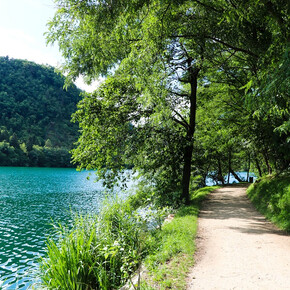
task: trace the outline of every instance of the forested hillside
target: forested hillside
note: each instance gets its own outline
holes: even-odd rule
[[[0,57],[0,64],[0,165],[5,166],[70,166],[70,155],[68,151],[72,148],[73,143],[77,138],[77,125],[70,122],[72,113],[76,110],[76,105],[79,99],[80,90],[73,85],[66,90],[63,88],[64,84],[64,77],[54,72],[54,67],[39,65],[28,61],[13,59],[6,57]]]

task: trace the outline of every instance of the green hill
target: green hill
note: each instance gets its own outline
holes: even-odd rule
[[[68,87],[68,90],[63,89],[64,81],[64,76],[55,73],[54,68],[50,66],[39,65],[35,63],[23,60],[11,59],[7,57],[0,57],[0,166],[70,166],[70,156],[68,152],[77,138],[78,126],[70,122],[71,115],[76,109],[76,105],[80,98],[79,96],[81,91],[75,86]]]

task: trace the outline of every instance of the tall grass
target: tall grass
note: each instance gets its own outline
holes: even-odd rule
[[[42,260],[40,264],[40,278],[42,287],[44,286],[48,289],[116,289],[123,285],[136,270],[146,250],[145,244],[146,240],[146,233],[139,215],[131,209],[128,203],[118,201],[104,206],[102,211],[97,217],[77,217],[72,229],[60,226],[57,229],[57,233],[58,239],[50,238],[47,243],[47,255]]]
[[[258,210],[263,214],[270,220],[282,229],[290,232],[290,173],[278,176],[270,176],[264,177],[260,179],[253,184],[248,188],[247,193],[249,197]]]
[[[176,213],[173,222],[161,225],[161,220],[167,213],[167,209],[152,209],[148,205],[142,209],[136,209],[136,204],[128,202],[119,201],[109,202],[103,206],[99,215],[94,217],[85,217],[77,216],[72,228],[61,226],[56,227],[55,237],[50,238],[47,243],[47,255],[40,261],[39,283],[36,288],[77,290],[102,289],[118,289],[128,281],[144,260],[150,272],[149,280],[144,281],[142,288],[151,287],[147,282],[152,280],[154,285],[159,284],[162,290],[168,287],[176,289],[184,289],[187,270],[193,264],[194,240],[199,203],[206,195],[206,194],[217,187],[206,188],[192,193],[192,205],[180,208]]]

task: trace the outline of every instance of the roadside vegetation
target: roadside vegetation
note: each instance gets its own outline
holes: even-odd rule
[[[148,239],[139,215],[129,204],[121,201],[116,201],[110,204],[104,205],[102,211],[96,217],[76,217],[72,228],[60,226],[56,228],[55,235],[48,240],[47,249],[47,257],[40,262],[40,270],[39,275],[41,282],[41,286],[51,289],[116,289],[125,283],[130,276],[137,268],[147,249],[146,244]]]
[[[249,197],[258,210],[279,227],[285,231],[290,232],[290,173],[285,173],[281,175],[266,176],[258,180],[248,188],[247,193]]]
[[[76,217],[72,228],[61,226],[56,226],[55,235],[48,240],[46,257],[41,260],[39,273],[40,283],[39,287],[45,287],[49,289],[118,289],[130,280],[142,263],[146,270],[141,279],[141,284],[143,289],[164,289],[168,287],[176,289],[184,289],[186,275],[189,269],[193,264],[193,254],[195,249],[194,240],[197,228],[197,219],[200,203],[207,194],[218,187],[214,186],[200,189],[191,193],[191,204],[174,210],[175,214],[173,221],[163,223],[164,219],[171,210],[147,204],[143,207],[134,207],[130,201],[121,201],[107,202],[100,213],[94,217]]]
[[[174,218],[171,222],[166,222],[162,228],[162,230],[158,232],[158,237],[159,245],[150,253],[148,253],[144,263],[146,268],[142,283],[141,289],[186,289],[186,279],[189,269],[193,266],[194,262],[193,256],[195,251],[195,245],[194,241],[197,229],[197,219],[201,203],[209,193],[220,187],[218,186],[209,186],[191,192],[191,201],[190,205],[181,206],[176,212]]]

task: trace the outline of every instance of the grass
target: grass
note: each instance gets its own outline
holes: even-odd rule
[[[47,256],[41,261],[39,277],[41,281],[38,289],[118,289],[128,281],[138,268],[141,263],[145,265],[146,270],[141,279],[141,289],[186,289],[186,276],[194,263],[195,241],[198,214],[201,203],[209,193],[220,187],[213,186],[200,189],[191,193],[191,205],[183,206],[176,210],[174,218],[171,222],[160,223],[167,209],[150,209],[144,200],[148,202],[148,197],[130,199],[126,202],[112,202],[107,204],[99,215],[95,217],[77,217],[74,224],[73,228],[59,227],[57,233],[57,241],[53,238],[49,239],[47,245]],[[260,211],[284,230],[290,231],[290,176],[285,174],[275,177],[269,176],[259,180],[248,188],[248,196]],[[140,205],[144,207],[140,214]],[[154,221],[158,221],[153,227]]]
[[[290,173],[282,175],[276,176],[267,176],[260,179],[253,184],[248,188],[247,193],[250,199],[253,203],[257,209],[259,211],[280,228],[290,233]]]
[[[158,246],[155,251],[148,255],[145,260],[145,264],[148,270],[144,275],[141,289],[186,289],[186,279],[189,269],[193,266],[194,262],[193,256],[195,251],[195,245],[194,241],[197,229],[197,219],[200,206],[206,195],[219,187],[217,186],[213,186],[211,187],[206,187],[193,192],[192,193],[191,205],[179,208],[172,222],[166,223],[158,234],[157,241],[159,241]]]
[[[191,205],[182,207],[178,209],[173,220],[169,223],[161,224],[167,209],[151,209],[145,206],[142,213],[128,202],[120,201],[110,202],[102,208],[101,214],[94,217],[76,217],[73,228],[58,226],[56,234],[57,239],[53,237],[47,240],[47,256],[40,261],[39,284],[35,285],[35,289],[118,289],[127,282],[143,262],[148,270],[146,275],[142,279],[142,289],[184,289],[189,268],[194,264],[193,256],[195,249],[194,240],[197,228],[197,218],[201,202],[207,194],[218,187],[214,186],[200,189],[192,193]]]

